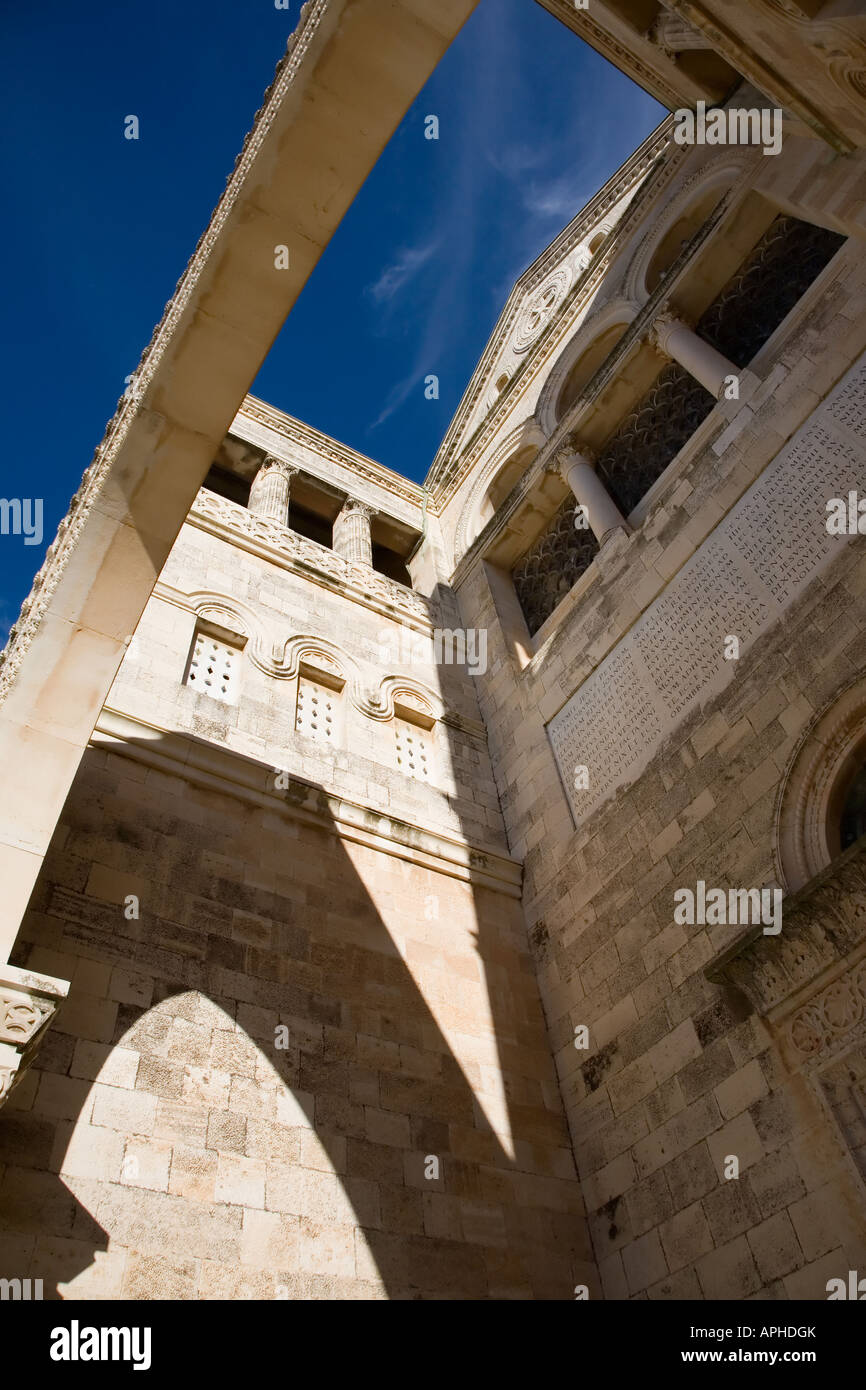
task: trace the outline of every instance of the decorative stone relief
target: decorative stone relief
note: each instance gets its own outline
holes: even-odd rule
[[[852,1031],[863,1019],[866,1012],[866,961],[861,961],[851,974],[835,982],[822,991],[804,1007],[795,1013],[789,1027],[789,1037],[795,1049],[806,1056],[817,1053]]]
[[[327,587],[337,587],[344,596],[359,599],[383,612],[411,615],[429,621],[431,609],[427,599],[366,565],[356,563],[268,518],[255,516],[244,507],[205,489],[200,489],[189,518],[192,524],[211,523],[230,532],[234,541],[244,537],[271,551],[288,567],[330,582]]]
[[[44,1035],[69,989],[68,982],[6,964],[0,967],[0,1105],[4,1102],[32,1062]]]
[[[552,317],[557,307],[563,300],[571,282],[571,270],[566,266],[562,266],[548,278],[540,291],[535,294],[519,319],[512,342],[513,349],[517,352],[524,352],[535,342]]]
[[[708,966],[706,973],[711,980],[726,980],[744,994],[761,1016],[788,1017],[786,1032],[798,1053],[808,1056],[855,1026],[863,1016],[863,992],[866,981],[866,849],[855,845],[802,889],[784,898],[783,929],[779,936],[765,937],[759,927],[750,929],[722,956]],[[814,981],[834,975],[825,987],[804,1001],[803,995]],[[847,959],[853,963],[847,975],[840,974],[840,968]]]

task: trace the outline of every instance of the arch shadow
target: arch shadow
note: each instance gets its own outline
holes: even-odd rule
[[[46,1297],[196,1298],[573,1298],[575,1283],[594,1284],[594,1270],[572,1155],[519,901],[347,841],[330,811],[334,801],[323,787],[292,778],[283,806],[238,804],[229,792],[158,770],[158,744],[87,751],[64,810],[16,948],[15,963],[74,968],[71,996],[12,1108],[0,1120],[3,1276],[43,1278]],[[115,886],[144,881],[140,920],[125,920]],[[438,896],[437,915],[419,924],[418,905]],[[440,1162],[439,1179],[424,1176],[428,1155]],[[275,1048],[277,1026],[288,1027],[288,1048]],[[504,1081],[503,1105],[497,1110],[496,1064]],[[355,1213],[351,1250],[346,1212]]]

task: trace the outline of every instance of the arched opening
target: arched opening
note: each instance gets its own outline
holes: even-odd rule
[[[788,771],[780,799],[778,842],[779,865],[788,891],[796,891],[866,834],[866,676],[844,691],[823,713],[805,735]]]
[[[470,542],[476,538],[491,519],[522,476],[538,452],[537,446],[529,445],[521,448],[511,455],[496,473],[486,489],[476,515],[474,524],[470,529]]]
[[[866,834],[866,749],[854,761],[850,774],[840,785],[838,793],[839,810],[832,827],[831,853],[836,847],[836,839],[838,835],[838,853],[844,852]]]
[[[645,279],[646,292],[650,294],[656,289],[665,274],[685,246],[707,219],[726,190],[715,185],[701,193],[676,220],[661,239],[648,264]]]
[[[558,396],[555,410],[556,424],[560,422],[578,399],[583,389],[622,337],[629,326],[625,323],[617,323],[603,331],[581,355],[569,371]]]
[[[595,255],[603,243],[607,235],[605,231],[600,231],[594,235],[588,244],[588,249],[591,255]]]

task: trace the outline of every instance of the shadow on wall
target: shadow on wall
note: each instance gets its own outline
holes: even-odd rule
[[[573,1298],[577,1283],[596,1288],[582,1205],[518,901],[338,838],[324,792],[293,780],[285,799],[316,797],[318,824],[156,770],[129,753],[87,750],[19,937],[16,960],[73,979],[71,994],[28,1078],[0,1118],[2,1276],[43,1278],[46,1298]],[[127,893],[140,894],[140,919],[127,920],[122,904]]]

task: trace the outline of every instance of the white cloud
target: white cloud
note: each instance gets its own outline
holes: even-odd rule
[[[392,263],[384,268],[379,277],[373,284],[367,287],[366,293],[379,304],[388,303],[402,290],[429,261],[437,249],[438,242],[433,240],[419,246],[402,249]]]

